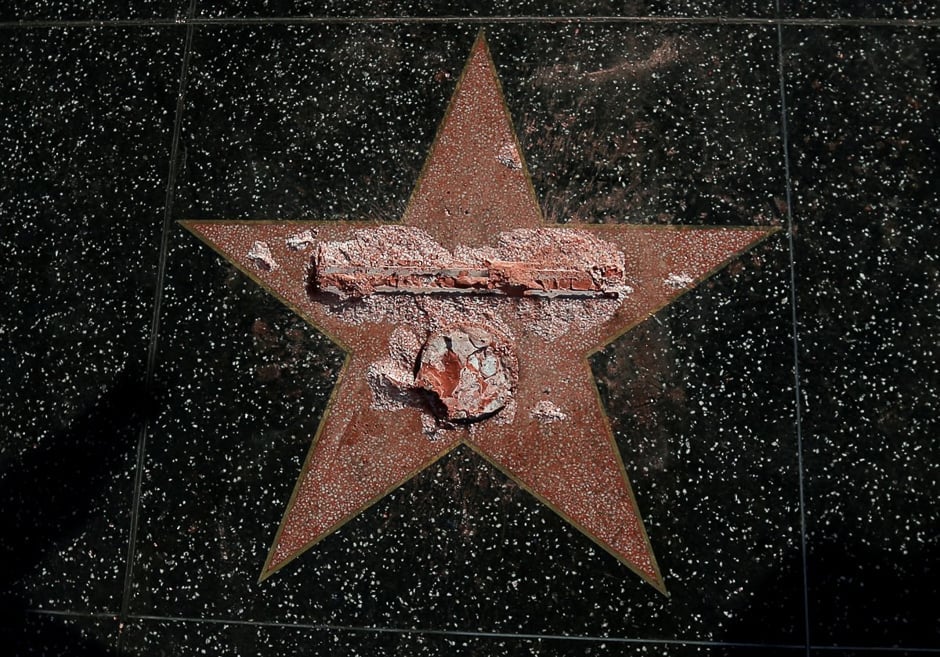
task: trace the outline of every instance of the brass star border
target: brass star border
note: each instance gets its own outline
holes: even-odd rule
[[[183,221],[182,225],[345,350],[347,357],[262,570],[262,581],[457,446],[466,445],[665,595],[666,590],[587,358],[719,270],[731,260],[779,229],[775,227],[697,227],[580,224],[564,226],[544,222],[483,31],[475,42],[400,224],[342,221]],[[572,297],[532,296],[402,294],[338,297],[319,289],[315,262],[331,249],[341,254],[364,243],[382,251],[400,265],[417,252],[463,253],[465,258],[515,258],[518,264],[539,257],[597,258],[600,252],[619,254],[612,271],[620,277],[616,293],[596,282],[594,290],[574,291],[570,279],[560,283]],[[429,336],[461,326],[488,322],[511,353],[512,396],[496,415],[472,423],[442,422],[420,403],[384,404],[375,382],[409,378],[381,373],[406,351],[405,360],[427,353]],[[440,273],[435,281],[447,292],[461,286]],[[415,395],[415,380],[402,384],[401,396]]]

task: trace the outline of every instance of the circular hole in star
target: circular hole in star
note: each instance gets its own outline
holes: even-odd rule
[[[425,342],[416,364],[415,385],[427,392],[432,412],[443,422],[458,424],[478,422],[494,416],[512,399],[516,385],[516,372],[515,361],[510,344],[495,331],[486,327],[471,325],[457,325],[432,333]]]

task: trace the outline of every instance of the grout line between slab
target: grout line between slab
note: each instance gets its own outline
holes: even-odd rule
[[[179,145],[192,45],[194,27],[190,23],[186,28],[171,142],[163,218],[162,223],[151,326],[145,377],[145,394],[149,396],[153,394],[159,340],[160,324],[170,230],[173,224],[172,219],[179,155]],[[138,441],[127,552],[121,605],[119,618],[123,624],[128,618],[132,593],[133,568],[136,548],[142,485],[147,442],[152,421],[148,416],[142,425]],[[194,15],[196,0],[190,0],[189,15]],[[118,655],[122,651],[123,635],[118,638]]]
[[[662,16],[458,16],[430,17],[410,16],[338,17],[308,16],[283,17],[205,17],[134,19],[38,20],[0,21],[0,29],[73,28],[142,28],[176,26],[237,26],[343,24],[456,24],[586,23],[684,25],[719,25],[843,27],[904,27],[925,28],[940,27],[940,19],[842,18],[725,17],[719,16],[694,17]]]
[[[911,653],[919,653],[940,655],[940,649],[934,648],[924,648],[914,647],[916,648],[893,646],[828,646],[812,646],[813,651],[841,651],[869,652],[886,653],[895,652],[904,654]]]
[[[790,295],[793,365],[794,389],[794,419],[797,448],[800,534],[800,548],[802,575],[804,637],[807,657],[809,657],[812,640],[810,619],[806,522],[802,421],[802,397],[800,364],[799,321],[797,302],[795,245],[792,206],[792,184],[789,151],[789,135],[787,115],[785,65],[783,39],[783,25],[777,24],[779,88],[781,112],[781,134],[784,164],[787,237],[790,275],[789,279]],[[779,0],[775,3],[779,12]]]
[[[803,651],[805,646],[798,644],[781,644],[670,639],[644,639],[602,636],[539,635],[541,634],[450,630],[434,630],[410,628],[387,628],[304,623],[288,623],[272,621],[257,621],[237,619],[182,617],[140,614],[130,614],[126,620],[134,620],[184,624],[233,625],[291,630],[318,630],[356,632],[362,633],[409,634],[468,637],[486,639],[509,639],[589,642],[653,645],[684,645],[721,648],[725,647]],[[812,651],[856,651],[863,652],[940,654],[939,649],[919,647],[881,646],[809,645]],[[74,618],[119,620],[117,613],[37,609],[27,609],[27,614]]]
[[[475,631],[471,630],[443,630],[423,628],[408,628],[351,626],[331,624],[301,623],[285,623],[273,621],[258,621],[237,619],[181,617],[134,614],[130,619],[182,623],[201,623],[217,625],[234,625],[288,629],[318,630],[400,635],[415,634],[431,636],[448,636],[487,639],[504,639],[554,641],[595,642],[625,644],[658,645],[684,645],[710,647],[730,647],[803,650],[803,646],[799,644],[784,644],[745,642],[733,642],[655,638],[640,638],[597,636]]]
[[[118,611],[110,612],[73,611],[71,610],[58,610],[40,609],[26,609],[24,613],[35,615],[56,616],[73,618],[96,619],[110,619],[117,620],[120,615]]]

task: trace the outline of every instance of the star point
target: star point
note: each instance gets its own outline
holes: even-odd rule
[[[346,350],[348,355],[261,574],[262,581],[451,450],[465,444],[661,592],[667,591],[586,358],[681,295],[777,229],[760,227],[679,227],[627,225],[545,225],[482,32],[474,45],[401,223],[189,221],[182,225]]]
[[[545,224],[521,152],[521,148],[504,101],[501,87],[485,36],[481,29],[473,46],[402,219],[403,224],[421,229],[447,247],[484,245],[494,235],[509,228],[536,228]]]

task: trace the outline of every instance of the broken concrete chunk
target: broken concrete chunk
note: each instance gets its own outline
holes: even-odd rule
[[[535,404],[530,414],[531,417],[543,423],[548,423],[569,420],[569,416],[556,405],[550,401],[546,400],[542,400]]]
[[[485,377],[493,377],[496,373],[499,366],[496,356],[492,354],[487,354],[480,368],[481,374]]]
[[[429,336],[419,358],[414,385],[432,394],[432,409],[441,420],[471,422],[486,419],[503,408],[513,395],[516,369],[508,344],[493,333],[479,327],[455,326]]]
[[[614,248],[587,235],[568,230],[533,230],[501,236],[501,251],[462,249],[459,258],[442,247],[421,231],[404,227],[388,228],[378,239],[374,235],[357,232],[351,241],[319,243],[312,259],[313,281],[317,289],[346,299],[378,294],[459,294],[519,297],[561,297],[616,298],[622,293],[626,274],[623,254]]]
[[[286,238],[285,242],[290,249],[295,250],[302,250],[314,243],[317,230],[315,229],[307,229],[303,231]]]
[[[267,243],[260,241],[255,241],[248,251],[247,256],[258,268],[264,271],[274,271],[278,266]]]
[[[468,358],[472,354],[477,351],[477,349],[470,340],[467,334],[460,332],[453,332],[450,337],[451,344],[450,346],[451,350],[464,360]]]

